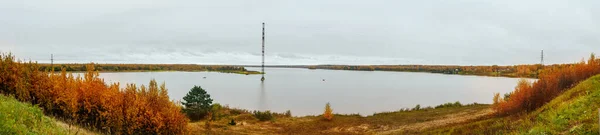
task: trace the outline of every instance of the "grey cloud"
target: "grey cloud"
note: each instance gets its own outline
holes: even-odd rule
[[[120,1],[113,0],[99,1],[78,1],[74,0],[54,1],[35,0],[31,1],[18,1],[0,0],[0,51],[12,51],[20,58],[47,61],[49,54],[68,57],[73,62],[105,61],[110,62],[161,63],[260,64],[260,22],[267,22],[267,59],[269,64],[437,64],[479,65],[484,64],[518,64],[539,62],[539,50],[547,52],[546,63],[559,63],[574,62],[600,49],[600,34],[598,20],[600,9],[595,8],[600,2],[592,0],[573,1],[553,0],[534,0],[530,1],[510,0],[499,1],[487,0],[454,0],[394,1],[388,0],[366,1],[353,0],[319,1],[310,0],[302,1],[272,0],[248,1],[240,0],[218,1],[152,1],[142,0]]]

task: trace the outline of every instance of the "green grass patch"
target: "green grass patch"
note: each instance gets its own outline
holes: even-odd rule
[[[28,134],[26,135],[35,134],[48,134],[59,135],[69,133],[65,129],[58,127],[53,119],[44,115],[42,110],[38,107],[27,103],[23,103],[18,101],[12,97],[8,96],[0,95],[0,134]]]
[[[599,134],[599,114],[598,109],[600,109],[600,75],[596,75],[580,83],[576,86],[566,91],[562,94],[535,111],[527,113],[523,113],[504,117],[495,117],[491,118],[458,125],[453,125],[431,131],[425,134],[514,134]]]

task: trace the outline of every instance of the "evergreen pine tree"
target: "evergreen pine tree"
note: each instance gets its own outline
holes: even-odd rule
[[[204,117],[210,111],[212,102],[213,100],[211,99],[209,94],[203,89],[199,86],[194,86],[187,94],[184,98],[183,96],[184,101],[182,103],[185,107],[183,110],[188,116],[191,120],[198,120]]]

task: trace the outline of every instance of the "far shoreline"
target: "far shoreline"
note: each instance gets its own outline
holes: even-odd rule
[[[318,69],[327,70],[369,71],[405,72],[417,72],[451,75],[479,76],[517,78],[522,78],[537,79],[539,73],[544,69],[571,65],[569,64],[556,64],[552,65],[530,64],[528,65],[514,65],[500,66],[496,65],[486,66],[470,66],[448,65],[265,65],[264,68],[294,68],[314,70]],[[246,75],[261,74],[265,74],[259,71],[251,71],[246,69],[247,67],[254,68],[261,68],[261,65],[211,65],[189,64],[115,64],[107,63],[103,64],[95,63],[94,64],[98,72],[114,73],[115,72],[164,72],[175,71],[198,72],[211,72],[230,73]],[[68,72],[78,72],[85,71],[85,65],[90,63],[58,63],[54,64],[46,63],[40,63],[40,70],[48,70],[53,68],[56,71],[60,71],[60,68],[66,67]]]

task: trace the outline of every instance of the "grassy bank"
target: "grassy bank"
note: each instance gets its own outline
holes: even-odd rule
[[[545,105],[530,113],[525,113],[503,117],[497,117],[476,121],[462,125],[449,126],[429,132],[435,134],[441,133],[462,134],[599,134],[598,115],[598,108],[600,108],[600,79],[600,75],[596,75],[580,83],[573,88],[568,90]]]
[[[57,125],[55,120],[51,118],[44,115],[42,110],[38,107],[27,103],[22,103],[11,97],[0,95],[0,134],[53,134],[58,135],[65,134],[69,134],[69,130],[63,128]]]
[[[388,134],[411,133],[418,133],[431,128],[464,122],[485,117],[491,113],[490,105],[478,104],[461,106],[442,106],[435,109],[433,107],[414,109],[404,109],[399,111],[378,113],[367,117],[361,116],[357,114],[353,115],[348,115],[336,114],[331,122],[324,120],[322,116],[314,116],[292,117],[281,114],[274,114],[272,120],[261,121],[248,111],[226,108],[221,111],[219,119],[208,122],[204,120],[190,123],[188,126],[191,132],[200,133],[225,134]],[[230,125],[232,118],[238,124]]]
[[[188,126],[189,130],[195,132],[217,134],[599,134],[598,113],[600,106],[600,75],[596,75],[576,84],[543,106],[533,111],[504,116],[497,115],[490,105],[477,104],[464,106],[456,103],[447,103],[434,108],[428,107],[421,109],[417,107],[410,109],[403,109],[399,111],[378,113],[371,116],[364,117],[359,115],[344,115],[336,114],[332,121],[324,120],[322,116],[291,117],[279,114],[274,115],[273,119],[262,121],[248,111],[241,111],[234,109],[224,109],[220,119],[209,121],[205,120],[191,123]],[[236,120],[236,125],[227,124],[232,120]]]

